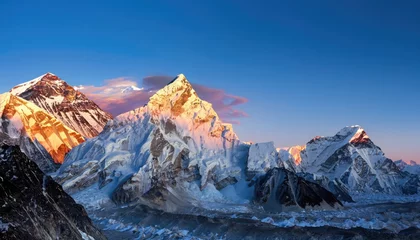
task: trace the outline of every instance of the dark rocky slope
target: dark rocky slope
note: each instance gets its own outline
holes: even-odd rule
[[[85,210],[82,206],[77,204],[52,178],[44,174],[34,162],[25,156],[17,146],[13,146],[1,145],[0,150],[0,218],[1,224],[0,239],[43,239],[90,239],[89,236],[97,240],[106,239],[104,235],[94,227]]]

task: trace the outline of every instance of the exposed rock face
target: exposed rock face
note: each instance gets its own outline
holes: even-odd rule
[[[266,175],[260,177],[257,181],[255,187],[255,202],[262,205],[266,210],[273,211],[280,211],[284,210],[284,207],[293,206],[297,206],[301,208],[314,207],[323,207],[321,208],[329,207],[334,208],[342,206],[341,202],[330,192],[316,183],[310,182],[298,176],[294,173],[283,168],[273,168],[266,173]]]
[[[170,83],[150,98],[150,102],[145,106],[117,117],[108,123],[100,135],[75,148],[66,158],[65,164],[61,167],[57,179],[67,191],[80,191],[81,186],[86,187],[96,183],[89,180],[98,177],[97,185],[104,191],[110,191],[112,198],[115,202],[124,203],[137,201],[152,207],[168,211],[175,211],[180,208],[190,208],[213,199],[203,199],[202,191],[211,191],[213,196],[223,195],[219,191],[240,181],[244,181],[246,162],[249,146],[240,142],[229,124],[222,123],[211,104],[200,99],[185,76],[181,74]],[[87,163],[95,161],[99,168],[96,173],[90,173],[91,169],[84,167]]]
[[[19,146],[21,151],[29,158],[33,158],[35,162],[41,170],[45,173],[50,173],[56,171],[60,165],[55,163],[50,155],[42,145],[37,141],[32,142],[30,138],[26,136],[20,136],[17,138],[12,138],[8,135],[0,131],[0,145]]]
[[[17,86],[10,91],[14,95],[16,95],[34,103],[38,106],[54,116],[61,121],[67,126],[84,136],[84,137],[89,138],[97,136],[103,129],[106,124],[113,117],[108,113],[103,111],[94,102],[90,100],[82,93],[78,91],[55,75],[50,73],[47,73],[35,79]]]
[[[420,188],[419,181],[419,176],[407,173],[400,170],[393,161],[387,158],[379,147],[374,144],[363,129],[359,126],[345,127],[333,137],[317,137],[308,142],[305,147],[298,156],[301,158],[301,163],[292,167],[298,172],[304,172],[324,176],[333,181],[344,183],[351,192],[383,192],[392,194],[411,193],[418,193]],[[295,156],[282,154],[282,160],[292,159],[295,160]]]
[[[311,182],[318,184],[332,193],[333,193],[336,198],[342,202],[354,202],[348,189],[339,179],[331,180],[328,178],[324,176],[311,174],[309,173],[298,173],[297,175],[304,178],[306,181]]]
[[[52,157],[55,163],[62,163],[66,154],[74,147],[85,141],[82,136],[69,128],[56,118],[34,104],[9,93],[0,95],[0,108],[1,124],[0,133],[3,134],[3,139],[8,139],[15,145],[19,142],[21,142],[22,149],[26,154],[30,154],[32,150],[41,153],[44,150],[39,150],[39,145],[42,145]],[[27,144],[25,149],[23,145],[27,141],[20,138],[28,136],[33,142],[33,144]]]
[[[2,225],[7,227],[0,232],[0,239],[37,239],[41,240],[48,239],[93,239],[88,236],[98,240],[105,239],[101,232],[94,227],[83,207],[79,205],[67,194],[63,191],[62,187],[58,184],[50,177],[45,175],[37,166],[37,165],[24,155],[17,146],[13,147],[2,145],[0,149],[0,221]]]

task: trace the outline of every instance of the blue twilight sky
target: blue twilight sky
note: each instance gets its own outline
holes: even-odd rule
[[[333,135],[344,126],[358,124],[363,126],[373,140],[390,158],[420,161],[420,1],[256,1],[171,1],[89,1],[26,1],[0,0],[0,92],[5,92],[15,85],[38,76],[48,71],[55,73],[73,85],[102,85],[104,80],[125,76],[140,80],[145,76],[185,74],[191,82],[224,90],[228,93],[244,97],[250,101],[236,108],[248,113],[249,117],[241,118],[235,129],[242,140],[263,141],[273,140],[279,147],[303,144],[317,135]]]

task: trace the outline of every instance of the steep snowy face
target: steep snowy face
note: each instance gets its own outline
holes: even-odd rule
[[[300,165],[296,165],[296,170],[303,172],[325,176],[332,180],[342,181],[351,191],[399,193],[406,192],[417,192],[417,177],[401,172],[391,160],[385,157],[381,149],[372,142],[364,130],[359,126],[352,126],[344,128],[332,137],[317,137],[308,142],[305,148],[296,154],[291,154],[287,156],[297,162],[299,161],[295,160],[300,157],[301,161]]]
[[[317,171],[321,166],[334,152],[350,142],[357,133],[364,132],[364,130],[358,126],[353,126],[349,127],[346,127],[339,131],[335,136],[331,137],[321,137],[317,136],[306,144],[306,149],[300,153],[302,168],[306,170],[310,168],[315,168]]]
[[[252,179],[255,175],[259,175],[264,174],[270,169],[280,167],[281,165],[280,159],[277,151],[274,146],[274,142],[269,142],[265,143],[258,143],[250,145],[249,155],[247,165],[247,175],[248,179]]]
[[[126,202],[139,201],[144,204],[167,211],[174,211],[182,207],[186,208],[197,207],[207,201],[232,201],[232,196],[236,192],[235,187],[245,180],[245,169],[249,145],[240,143],[232,129],[232,125],[222,123],[210,103],[201,100],[185,77],[181,74],[166,86],[151,97],[149,103],[143,107],[121,115],[110,121],[99,136],[89,140],[74,149],[68,155],[64,164],[60,169],[57,179],[67,191],[72,192],[97,184],[102,191],[108,192],[115,202]],[[233,188],[227,197],[221,190],[228,187]]]
[[[13,142],[17,145],[27,143],[29,146],[21,146],[22,150],[26,148],[25,154],[35,151],[42,155],[43,150],[39,149],[41,144],[47,150],[56,163],[62,163],[66,154],[71,149],[84,141],[81,135],[67,127],[61,122],[45,111],[34,104],[14,95],[8,93],[0,95],[0,106],[1,122],[0,135],[9,142]],[[24,140],[24,137],[29,137],[31,141]]]
[[[72,87],[55,75],[51,73],[47,73],[31,81],[18,85],[9,92],[34,103],[48,112],[64,123],[66,125],[84,136],[84,137],[89,138],[97,136],[106,124],[112,117],[110,114],[105,112],[98,107],[95,103],[90,100],[83,94]]]

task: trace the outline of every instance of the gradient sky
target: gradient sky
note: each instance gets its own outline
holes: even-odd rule
[[[191,82],[248,99],[247,103],[235,106],[236,110],[246,112],[249,116],[240,118],[235,129],[241,139],[257,142],[273,140],[279,147],[303,144],[317,135],[333,135],[344,126],[358,124],[363,126],[372,139],[390,158],[420,161],[420,1],[412,1],[272,1],[121,1],[111,4],[106,1],[69,1],[62,3],[55,1],[24,1],[0,0],[0,92],[5,92],[15,85],[38,76],[48,71],[55,73],[73,85],[104,85],[104,80],[127,77],[141,84],[143,77],[159,75],[174,76],[183,72]]]

